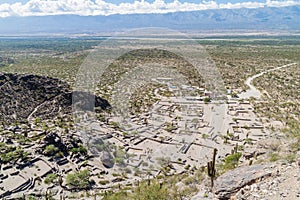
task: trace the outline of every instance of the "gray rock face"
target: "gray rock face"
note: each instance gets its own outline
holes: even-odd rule
[[[230,199],[230,196],[236,193],[238,190],[247,185],[250,185],[256,182],[258,179],[270,176],[276,172],[275,168],[268,164],[257,164],[259,165],[246,166],[240,167],[226,173],[217,178],[215,185],[214,192],[218,198],[219,199],[223,200]]]
[[[108,152],[106,151],[104,151],[102,152],[101,161],[104,166],[104,167],[108,168],[112,168],[114,165],[115,164],[113,156]]]

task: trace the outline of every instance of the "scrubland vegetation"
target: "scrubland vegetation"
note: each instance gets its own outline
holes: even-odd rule
[[[294,62],[300,62],[300,39],[296,37],[280,38],[282,37],[252,38],[229,38],[229,40],[199,40],[200,44],[204,46],[218,68],[227,89],[235,90],[234,96],[238,97],[237,93],[247,89],[244,81],[248,77],[268,69]],[[45,39],[41,38],[33,39],[5,39],[0,42],[0,72],[34,74],[58,78],[74,85],[74,83],[78,69],[93,47],[97,46],[104,38]],[[264,94],[261,100],[250,100],[255,109],[255,113],[267,123],[274,121],[280,122],[281,126],[275,127],[270,125],[269,129],[275,132],[284,133],[284,141],[270,145],[270,149],[278,151],[269,153],[267,161],[285,160],[293,163],[299,155],[300,145],[300,101],[299,97],[300,77],[299,64],[291,67],[268,73],[256,79],[254,83]],[[155,178],[138,182],[133,185],[116,187],[99,193],[105,200],[122,199],[137,199],[141,200],[156,199],[181,199],[185,197],[190,197],[197,192],[200,183],[207,178],[206,170],[202,168],[196,169],[191,166],[185,166],[187,173],[169,176],[167,172],[171,170],[171,166],[162,167],[164,172]],[[148,51],[134,51],[124,55],[112,63],[104,75],[103,82],[98,85],[97,93],[109,101],[111,94],[111,86],[128,70],[141,64],[157,62],[163,62],[167,65],[176,69],[189,78],[191,84],[202,86],[201,75],[197,74],[190,64],[172,53],[162,50],[155,49]],[[31,142],[44,141],[46,135],[58,127],[65,139],[72,127],[71,123],[58,118],[49,123],[37,117],[35,123],[42,134],[28,138],[22,135],[16,135],[13,131],[1,130],[1,135],[11,140],[16,140],[20,147],[16,147],[0,142],[0,162],[4,164],[25,161],[32,155],[22,148]],[[136,90],[129,101],[131,112],[137,114],[145,111],[158,100],[153,93],[159,85],[152,84]],[[41,150],[44,155],[53,159],[64,158],[65,154],[80,158],[88,155],[88,149],[81,143],[68,148],[64,152],[57,146],[47,143]],[[67,187],[77,190],[89,190],[94,183],[90,178],[92,174],[87,170],[79,170],[65,175]],[[217,175],[220,175],[239,166],[243,153],[239,151],[227,156],[223,160],[219,160]],[[113,156],[116,164],[125,166],[125,157],[129,157],[123,148],[117,148]],[[44,183],[58,185],[59,177],[56,173],[50,173],[44,179]],[[126,174],[139,174],[139,170],[133,171],[126,167],[121,175],[114,173],[116,177],[121,179],[126,178]],[[116,122],[111,121],[107,124],[116,130],[120,130],[120,125]],[[170,124],[166,124],[165,131],[171,132],[177,128]],[[101,113],[97,116],[103,124],[106,120],[106,114]],[[172,96],[173,94],[162,90],[158,93],[163,96]],[[100,185],[107,185],[111,181],[101,178]],[[245,145],[251,144],[251,139],[246,137]],[[97,147],[99,151],[105,148],[104,143]],[[204,102],[209,103],[211,99],[204,99]],[[207,139],[208,135],[203,134],[202,138]],[[70,138],[72,142],[76,143],[74,138]],[[124,137],[129,133],[123,132]],[[91,196],[87,191],[86,196]],[[244,145],[238,148],[244,149]]]

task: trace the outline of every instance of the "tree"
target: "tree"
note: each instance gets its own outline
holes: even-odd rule
[[[83,155],[87,155],[87,151],[86,147],[85,147],[82,145],[81,145],[77,148],[75,147],[71,149],[71,152],[75,154],[78,154],[79,153]]]
[[[45,183],[47,184],[54,183],[58,177],[57,174],[56,174],[50,173],[52,174],[48,174],[45,179],[44,182]]]
[[[66,181],[67,185],[72,188],[77,189],[87,189],[89,187],[90,183],[89,179],[90,177],[90,172],[86,169],[87,170],[82,170],[78,172],[67,174]]]
[[[52,144],[47,146],[46,147],[44,151],[45,155],[52,156],[56,154],[57,152],[58,154],[59,149]]]

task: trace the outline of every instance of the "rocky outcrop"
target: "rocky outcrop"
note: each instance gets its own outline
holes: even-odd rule
[[[104,109],[110,107],[109,103],[105,100],[90,94],[83,92],[73,92],[68,84],[58,79],[33,75],[5,74],[0,74],[0,100],[1,104],[0,111],[0,121],[8,123],[12,123],[18,121],[25,121],[32,117],[38,117],[45,119],[53,118],[59,114],[69,114],[72,110],[72,100],[74,97],[79,97],[83,100],[88,99],[93,99],[92,106],[94,109],[94,106]],[[86,101],[82,101],[78,104],[85,109]]]
[[[276,173],[276,169],[273,165],[265,164],[257,164],[259,165],[247,166],[243,166],[227,172],[219,177],[218,178],[215,183],[214,193],[215,193],[218,199],[225,200],[229,199],[233,195],[245,186],[250,185],[261,179],[265,178],[272,175],[272,174]]]
[[[41,153],[46,154],[43,151],[45,148],[46,147],[50,145],[54,145],[58,150],[62,152],[66,155],[68,153],[67,148],[63,141],[63,139],[56,134],[57,133],[51,132],[50,133],[46,135],[43,139],[41,143],[40,152]]]
[[[54,145],[53,146],[58,149],[56,150],[63,153],[63,156],[65,156],[69,155],[72,149],[75,148],[79,148],[82,144],[82,142],[80,138],[75,135],[71,133],[62,135],[58,135],[57,133],[53,132],[49,132],[41,141],[38,148],[36,149],[36,153],[42,154],[48,156],[52,156],[54,155],[49,155],[49,153],[45,152],[46,147],[50,145]]]
[[[241,189],[235,196],[236,199],[245,199],[249,200],[266,199],[282,199],[293,200],[300,199],[300,189],[299,191],[300,183],[300,168],[296,162],[292,163],[280,162],[275,164],[277,165],[276,175],[269,178],[253,184],[251,186],[247,186]]]

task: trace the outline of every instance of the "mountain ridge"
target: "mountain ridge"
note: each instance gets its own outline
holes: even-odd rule
[[[131,29],[145,27],[156,27],[167,28],[182,31],[206,31],[227,30],[268,31],[300,31],[300,6],[290,6],[288,7],[268,7],[251,9],[247,8],[233,9],[226,9],[208,10],[184,12],[178,12],[163,14],[118,14],[106,16],[90,16],[68,15],[37,16],[25,17],[9,17],[0,19],[0,35],[49,33],[54,34],[93,34],[97,33],[125,31]]]

